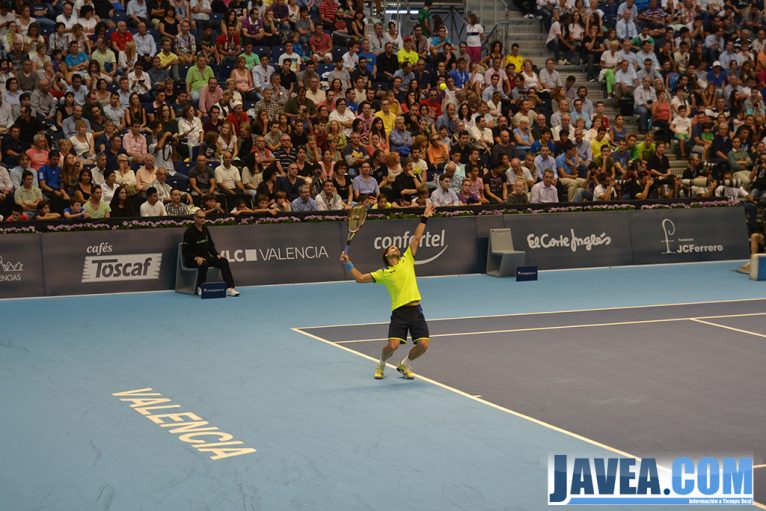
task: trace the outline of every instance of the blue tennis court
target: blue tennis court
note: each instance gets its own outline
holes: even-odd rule
[[[756,467],[756,500],[766,501],[766,451],[764,447],[766,384],[759,376],[766,361],[766,293],[763,286],[731,271],[737,263],[702,264],[542,272],[538,282],[520,282],[477,275],[420,279],[420,286],[433,337],[429,354],[415,363],[416,380],[402,381],[391,368],[382,382],[371,377],[383,340],[389,303],[383,287],[340,283],[244,288],[238,299],[206,300],[167,292],[0,301],[4,326],[0,334],[0,382],[2,389],[0,499],[1,509],[200,510],[204,509],[289,510],[371,509],[470,510],[545,509],[548,455],[563,452],[578,456],[651,455],[707,451],[752,453]]]

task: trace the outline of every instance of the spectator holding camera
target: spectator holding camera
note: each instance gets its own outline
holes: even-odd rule
[[[600,173],[595,177],[598,183],[593,192],[593,201],[608,201],[619,199],[616,187],[616,180],[614,176],[609,176],[605,173]]]

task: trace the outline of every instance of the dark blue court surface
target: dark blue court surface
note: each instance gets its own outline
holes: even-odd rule
[[[766,406],[743,406],[743,400],[766,397],[766,381],[755,377],[766,365],[766,335],[764,325],[766,301],[751,301],[507,316],[431,321],[434,350],[417,366],[420,374],[486,400],[642,457],[665,455],[672,452],[753,452],[757,463],[766,461]],[[377,358],[386,333],[386,324],[303,329],[307,332]],[[398,373],[389,370],[390,378]]]
[[[312,510],[546,510],[548,455],[555,453],[584,456],[749,452],[757,465],[766,465],[766,386],[761,375],[766,359],[766,288],[730,271],[735,263],[708,264],[541,273],[539,282],[523,283],[481,276],[421,279],[420,286],[434,339],[427,355],[415,363],[416,380],[404,382],[391,368],[382,382],[371,377],[386,331],[388,297],[383,287],[342,283],[243,289],[241,298],[203,301],[169,292],[0,302],[3,328],[0,332],[0,454],[0,511],[55,510]],[[756,469],[757,500],[765,501],[766,469]]]

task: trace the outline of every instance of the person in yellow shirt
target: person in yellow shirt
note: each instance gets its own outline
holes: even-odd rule
[[[513,64],[514,68],[517,73],[521,71],[523,62],[525,61],[524,57],[519,54],[519,46],[517,43],[513,43],[511,47],[511,53],[505,57],[503,67],[505,67],[509,64]]]
[[[597,133],[595,137],[590,142],[592,151],[592,155],[594,159],[599,157],[601,155],[601,151],[604,146],[608,146],[611,144],[607,136],[606,138],[606,129],[602,126],[597,129]]]
[[[389,109],[394,115],[398,117],[398,116],[402,115],[401,106],[396,99],[396,95],[394,90],[390,89],[386,92],[385,96],[389,103]]]
[[[385,97],[381,102],[381,110],[375,113],[373,117],[378,117],[382,119],[384,124],[384,128],[387,136],[393,130],[395,122],[396,117],[397,117],[396,113],[391,110],[390,101],[389,97]]]
[[[179,81],[180,79],[178,72],[178,68],[176,67],[179,63],[178,56],[172,52],[172,41],[168,38],[164,38],[162,42],[162,49],[156,56],[160,61],[161,69],[170,69],[170,74],[175,81]]]
[[[418,53],[413,49],[413,42],[412,37],[408,36],[404,38],[403,46],[404,47],[397,52],[397,59],[400,65],[406,61],[410,62],[414,67],[420,58]]]
[[[389,326],[388,341],[383,350],[374,374],[375,379],[383,379],[386,362],[394,353],[401,343],[407,343],[408,332],[414,345],[405,358],[398,364],[397,369],[405,379],[414,379],[410,363],[425,353],[429,346],[430,336],[428,326],[423,314],[415,270],[415,256],[422,238],[425,232],[428,219],[434,214],[435,207],[430,204],[425,210],[404,255],[397,246],[387,246],[383,252],[384,268],[371,273],[362,273],[356,269],[345,252],[341,252],[340,260],[358,283],[382,283],[388,290],[392,305],[392,312]]]

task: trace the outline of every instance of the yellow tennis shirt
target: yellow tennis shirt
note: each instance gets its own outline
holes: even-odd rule
[[[376,283],[385,285],[390,295],[392,303],[392,310],[396,309],[414,301],[420,301],[421,297],[418,288],[414,265],[415,261],[410,249],[411,248],[407,248],[399,263],[392,267],[382,268],[370,274]]]

